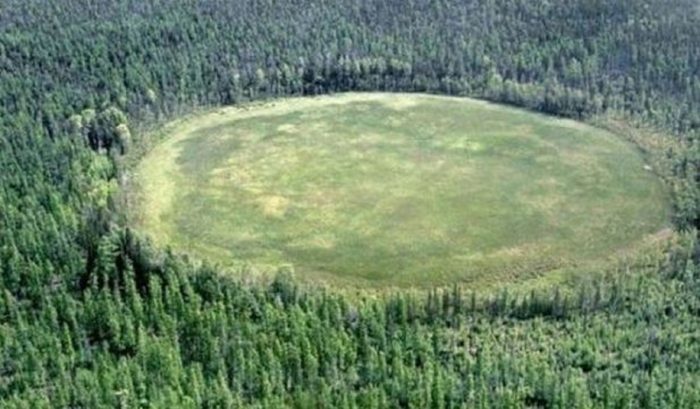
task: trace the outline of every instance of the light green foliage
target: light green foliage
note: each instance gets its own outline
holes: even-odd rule
[[[278,1],[2,0],[0,10],[0,408],[553,408],[700,408],[700,210],[700,40],[700,24],[693,0],[596,1],[466,0],[422,1],[380,0]],[[658,244],[605,272],[595,266],[575,276],[567,269],[524,283],[491,274],[492,280],[512,283],[489,291],[475,284],[423,291],[329,291],[300,285],[286,273],[268,281],[226,277],[225,270],[150,245],[124,223],[127,204],[116,192],[130,181],[131,164],[160,138],[144,131],[176,118],[180,121],[160,131],[171,136],[141,164],[172,176],[142,181],[152,201],[142,212],[156,238],[173,237],[164,222],[173,202],[196,199],[178,174],[186,166],[208,177],[200,186],[221,190],[210,173],[232,158],[254,160],[251,150],[238,157],[226,141],[214,146],[202,137],[202,149],[221,149],[222,163],[205,150],[201,155],[216,163],[171,160],[198,145],[187,137],[199,128],[220,126],[224,137],[241,138],[232,117],[259,139],[266,123],[244,117],[262,114],[247,101],[344,91],[424,92],[485,98],[563,117],[613,120],[604,124],[645,151],[647,164],[666,182],[672,198],[674,231],[656,235]],[[323,145],[297,133],[287,145],[255,139],[262,152],[254,164],[257,176],[284,175],[305,180],[286,155],[279,155],[276,174],[262,171],[272,150],[333,152],[337,164],[352,164],[338,139],[307,128]],[[651,174],[639,171],[639,157],[630,153],[631,168],[617,155],[593,155],[587,144],[581,151],[590,163],[613,163],[634,183]],[[400,146],[370,146],[385,165],[409,161],[405,135]],[[363,116],[339,113],[307,124],[354,123]],[[544,149],[529,138],[505,146],[506,152],[521,154],[527,140],[541,156]],[[254,222],[269,228],[251,196],[248,210]],[[450,170],[458,157],[442,146],[422,147],[450,159]],[[233,103],[239,106],[196,117],[186,115]],[[278,116],[289,115],[307,99],[293,99]],[[427,164],[399,170],[408,176],[425,173]],[[597,192],[588,201],[620,210]],[[272,126],[301,120],[265,116]],[[366,115],[392,113],[393,109],[374,105]],[[593,243],[605,242],[620,231],[610,230]],[[567,272],[565,286],[547,286]],[[387,130],[388,115],[371,126]],[[307,168],[319,178],[316,161],[310,160]],[[423,128],[416,120],[403,134]],[[129,135],[133,137],[128,157],[123,155]],[[299,184],[299,193],[321,189]],[[413,189],[435,186],[414,181]],[[279,188],[279,182],[266,180],[266,187]],[[297,196],[288,208],[306,202]]]
[[[292,264],[300,278],[366,286],[424,286],[464,281],[477,285],[527,278],[554,270],[596,266],[632,248],[665,227],[670,216],[664,189],[632,147],[610,133],[578,123],[467,99],[407,94],[343,94],[330,97],[282,100],[262,107],[209,114],[172,127],[174,136],[145,157],[138,173],[143,188],[145,217],[140,224],[162,242],[229,265],[246,261],[258,266]]]

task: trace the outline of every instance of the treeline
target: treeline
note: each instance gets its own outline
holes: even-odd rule
[[[0,313],[4,320],[3,352],[13,358],[4,360],[0,393],[7,407],[277,407],[398,407],[433,408],[476,407],[620,408],[697,407],[700,403],[700,346],[697,329],[700,325],[700,248],[690,235],[672,250],[659,267],[615,276],[614,280],[593,280],[571,295],[558,292],[511,295],[503,292],[488,299],[455,288],[431,292],[424,296],[406,293],[353,301],[326,291],[310,292],[297,287],[289,275],[281,274],[268,285],[248,285],[222,277],[209,267],[195,267],[167,253],[156,257],[128,232],[110,234],[100,239],[98,260],[79,299],[66,287],[55,288],[32,310],[7,292],[0,302]]]
[[[698,144],[700,84],[700,50],[697,5],[691,0],[634,0],[621,5],[609,0],[570,3],[500,0],[478,1],[374,1],[340,0],[312,6],[301,0],[277,4],[255,1],[164,1],[146,4],[133,0],[91,2],[75,0],[51,4],[44,0],[9,0],[0,12],[5,25],[0,43],[0,67],[3,81],[0,98],[9,119],[24,114],[41,123],[50,136],[60,136],[67,118],[88,110],[101,111],[113,107],[125,112],[137,124],[152,123],[204,105],[219,105],[284,95],[304,95],[355,90],[414,91],[476,96],[564,116],[586,118],[614,113],[660,127],[683,145],[683,155],[672,168],[690,189],[698,182]],[[678,221],[683,227],[699,226],[697,189],[690,195],[676,192]]]
[[[303,1],[87,1],[5,0],[0,7],[0,407],[234,407],[238,406],[417,407],[699,407],[700,403],[698,248],[695,229],[700,225],[700,23],[697,4],[690,0],[540,2],[523,0]],[[363,300],[300,288],[283,275],[268,285],[242,283],[219,276],[216,267],[201,267],[150,247],[119,225],[124,208],[116,193],[126,171],[122,162],[130,147],[145,142],[139,130],[197,108],[286,95],[307,95],[350,90],[416,91],[476,96],[575,118],[618,117],[656,127],[662,143],[641,144],[656,157],[673,194],[677,227],[687,232],[661,263],[597,281],[573,294],[564,289],[526,295],[501,292],[491,298],[473,295],[457,288],[419,296],[406,294]]]

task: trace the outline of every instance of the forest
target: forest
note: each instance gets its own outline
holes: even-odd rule
[[[700,408],[700,58],[700,7],[696,0],[536,0],[331,0],[326,2],[251,0],[63,0],[5,0],[0,5],[0,408],[226,408],[230,407],[455,408]],[[480,293],[461,287],[352,296],[329,289],[301,286],[285,268],[267,282],[223,275],[219,267],[155,246],[128,224],[128,197],[122,194],[134,161],[156,141],[147,137],[163,122],[211,107],[289,96],[325,94],[344,91],[404,91],[475,97],[593,123],[615,130],[639,146],[667,187],[672,199],[674,232],[658,249],[614,270],[541,289]]]

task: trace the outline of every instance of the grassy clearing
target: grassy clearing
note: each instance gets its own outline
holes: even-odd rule
[[[136,170],[142,193],[137,224],[158,242],[230,265],[250,264],[255,271],[291,264],[301,279],[362,287],[419,287],[460,282],[478,286],[529,279],[546,273],[598,268],[665,227],[670,213],[662,185],[648,170],[634,148],[608,132],[575,122],[467,99],[403,94],[355,94],[282,100],[252,108],[226,108],[173,124],[165,130],[172,135],[148,154]]]

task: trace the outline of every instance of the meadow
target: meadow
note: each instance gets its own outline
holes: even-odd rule
[[[322,97],[282,99],[253,106],[223,108],[168,124],[162,131],[167,137],[146,155],[136,170],[138,197],[136,224],[159,244],[229,266],[263,273],[288,265],[302,281],[357,287],[425,287],[458,283],[479,287],[603,268],[643,245],[669,226],[670,211],[666,191],[640,153],[631,145],[611,133],[582,123],[471,99],[413,94],[348,93]]]

